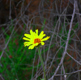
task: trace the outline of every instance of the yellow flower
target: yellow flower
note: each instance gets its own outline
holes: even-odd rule
[[[38,29],[36,29],[34,33],[31,29],[30,32],[30,34],[24,34],[25,37],[22,38],[27,41],[24,42],[24,46],[29,46],[28,49],[33,49],[34,47],[39,45],[39,44],[43,45],[46,44],[42,41],[45,41],[49,39],[50,37],[50,36],[45,37],[46,35],[45,33],[44,35],[44,31],[40,31],[42,32],[38,35]],[[43,38],[44,36],[45,38]]]

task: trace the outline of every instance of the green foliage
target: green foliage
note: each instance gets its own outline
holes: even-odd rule
[[[6,80],[23,80],[24,77],[24,80],[26,80],[25,77],[25,76],[29,74],[29,73],[32,69],[33,68],[29,69],[28,66],[28,65],[32,65],[32,62],[34,57],[35,49],[31,50],[30,50],[26,47],[23,46],[23,40],[22,39],[24,32],[23,30],[22,33],[19,35],[18,33],[14,33],[15,36],[13,37],[12,38],[9,43],[7,49],[5,51],[5,55],[1,58],[1,62],[2,64],[1,65],[3,66],[0,66],[0,73],[2,73],[2,74],[5,79]],[[10,36],[6,33],[4,27],[3,29],[4,33],[6,37],[6,42],[7,42]],[[32,77],[30,76],[32,75],[28,76],[28,77]],[[1,55],[1,51],[0,53]]]
[[[24,47],[23,42],[24,42],[22,38],[24,34],[24,31],[22,30],[21,34],[19,34],[16,32],[13,33],[14,37],[13,35],[5,51],[5,54],[1,59],[0,72],[3,76],[5,80],[30,80],[31,79],[32,69],[34,68],[34,73],[35,71],[36,73],[37,67],[40,67],[41,65],[41,63],[34,65],[34,67],[32,65],[33,63],[34,56],[36,51],[36,56],[35,61],[38,59],[38,51],[37,53],[36,50],[36,48],[32,49],[34,50],[30,50],[26,47]],[[10,35],[6,33],[5,29],[3,27],[2,31],[3,30],[5,36],[6,44],[9,39],[10,37]],[[48,49],[45,49],[46,52]],[[42,30],[44,26],[44,25],[43,25]],[[1,51],[0,54],[2,53]],[[45,24],[45,20],[44,23]],[[13,27],[12,28],[13,30]],[[42,52],[43,54],[43,51]]]

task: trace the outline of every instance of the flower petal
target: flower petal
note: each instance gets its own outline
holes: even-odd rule
[[[31,30],[30,29],[30,34],[33,35],[35,33]]]
[[[43,34],[38,37],[41,39],[47,35],[45,34]]]
[[[33,49],[34,47],[34,45],[32,45],[27,48],[29,49]]]
[[[44,34],[44,31],[40,31],[42,32],[38,35],[41,36]]]
[[[49,39],[51,37],[49,36],[48,36],[44,38],[40,41],[45,41]]]
[[[30,42],[24,42],[24,46],[29,46],[33,43]]]
[[[35,46],[36,46],[40,43],[36,43]]]
[[[24,40],[30,41],[31,40],[25,37],[23,37],[23,41]]]
[[[41,41],[41,45],[44,45],[46,43],[42,42]]]
[[[28,37],[26,38],[31,38],[31,35],[29,34],[24,34],[24,36]]]
[[[31,30],[30,29],[31,39],[33,38],[34,40],[37,36],[37,34]]]
[[[38,29],[35,30],[37,35],[38,35]]]
[[[39,44],[38,43],[30,45],[28,49],[32,49]]]

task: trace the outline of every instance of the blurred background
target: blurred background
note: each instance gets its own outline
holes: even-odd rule
[[[43,30],[47,36],[50,36],[50,39],[44,43],[46,44],[40,48],[44,63],[46,74],[46,76],[47,80],[81,80],[81,0],[0,0],[0,80],[42,80],[43,76],[44,78],[42,66],[39,58],[37,49],[35,47],[33,50],[29,50],[28,47],[24,47],[23,42],[24,42],[22,38],[23,38],[24,34],[25,33],[29,34],[31,28],[34,32],[37,28],[39,31]]]

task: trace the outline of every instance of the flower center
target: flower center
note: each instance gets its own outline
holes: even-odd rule
[[[36,38],[35,40],[34,38],[34,43],[40,43],[42,41],[38,38]]]

